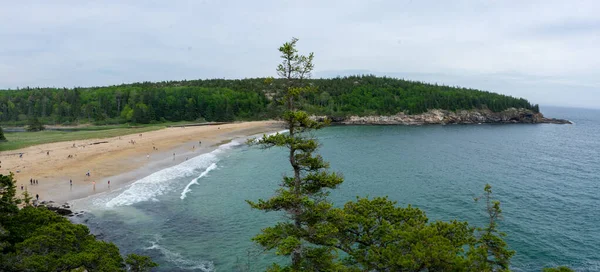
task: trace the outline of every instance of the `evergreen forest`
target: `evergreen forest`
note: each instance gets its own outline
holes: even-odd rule
[[[135,83],[104,87],[77,88],[26,88],[15,90],[0,90],[0,123],[7,125],[25,126],[30,119],[37,118],[44,124],[58,124],[67,125],[84,123],[105,124],[138,123],[142,124],[172,121],[241,121],[269,119],[279,117],[284,109],[276,91],[284,86],[283,79],[252,78],[250,79],[218,79]],[[338,117],[353,115],[391,115],[401,112],[408,114],[417,114],[425,112],[429,109],[459,110],[464,109],[488,109],[497,112],[513,107],[530,109],[539,113],[539,107],[523,99],[480,90],[431,84],[386,77],[378,77],[371,75],[306,80],[312,91],[304,93],[299,98],[299,108],[310,114]]]

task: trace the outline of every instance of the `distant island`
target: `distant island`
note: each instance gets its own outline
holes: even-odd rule
[[[277,118],[283,110],[279,90],[286,88],[285,82],[279,79],[253,78],[249,79],[220,79],[134,83],[103,87],[47,88],[38,87],[13,90],[0,90],[0,123],[6,126],[23,126],[33,118],[38,118],[43,124],[68,125],[92,123],[97,125],[131,123],[140,124],[183,121],[213,121],[220,122],[262,120]],[[356,76],[305,80],[315,90],[301,96],[301,109],[315,116],[326,116],[339,124],[398,124],[409,125],[432,124],[513,123],[571,123],[566,120],[545,118],[539,111],[539,106],[524,99],[480,90],[447,86],[393,78],[364,75]]]

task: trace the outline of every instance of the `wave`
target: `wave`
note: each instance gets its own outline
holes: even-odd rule
[[[289,132],[289,130],[287,129],[285,129],[283,130],[266,135],[269,136],[278,134],[281,134]]]
[[[212,163],[209,167],[196,178],[194,179],[189,183],[188,183],[184,189],[181,194],[180,199],[183,200],[186,198],[186,194],[191,191],[190,186],[194,184],[198,184],[197,180],[205,176],[211,171],[215,169],[216,169],[217,166],[216,163]]]
[[[219,155],[232,148],[242,144],[236,140],[220,146],[212,152],[203,154],[185,161],[179,164],[156,172],[134,182],[124,191],[120,194],[104,204],[108,208],[131,205],[135,203],[152,200],[157,201],[156,197],[164,194],[172,188],[178,178],[189,176],[197,172],[198,169],[207,168],[219,161]]]
[[[256,137],[252,137],[249,139],[253,139],[252,142],[256,143],[260,141],[262,138],[266,136],[266,137],[273,136],[279,134],[281,134],[289,132],[289,131],[290,130],[286,129],[284,130],[283,130],[275,132],[268,134],[257,135]]]
[[[231,142],[219,146],[219,148],[212,152],[210,153],[221,153],[226,150],[228,150],[236,146],[238,146],[242,144],[243,143],[234,140],[233,141],[229,141]]]
[[[199,270],[205,272],[211,272],[215,271],[214,263],[211,261],[197,261],[185,259],[181,254],[170,250],[158,244],[159,238],[157,238],[157,241],[151,241],[151,246],[143,249],[148,250],[158,250],[165,258],[169,262],[175,264],[178,268],[186,270]]]

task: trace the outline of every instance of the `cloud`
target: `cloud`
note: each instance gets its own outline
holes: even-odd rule
[[[139,81],[154,81],[205,78],[234,78],[275,76],[274,68],[278,62],[278,45],[294,36],[300,38],[299,49],[303,52],[314,51],[316,56],[316,76],[333,71],[373,71],[378,74],[414,76],[445,84],[487,89],[527,98],[536,103],[598,107],[600,68],[600,22],[597,17],[600,12],[600,1],[492,1],[488,0],[456,1],[386,1],[382,0],[366,1],[286,1],[112,1],[35,1],[3,3],[0,13],[0,36],[4,42],[0,46],[0,89],[28,86],[78,86],[105,85]],[[573,98],[573,90],[587,99]]]
[[[600,19],[596,18],[592,19],[573,19],[569,18],[562,21],[538,26],[533,28],[529,33],[537,36],[564,37],[583,35],[587,36],[596,35],[600,35]]]

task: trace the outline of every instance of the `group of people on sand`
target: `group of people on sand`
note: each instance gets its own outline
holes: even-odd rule
[[[30,179],[30,185],[36,185],[38,184],[37,181],[38,183],[37,179],[33,180],[35,179]],[[26,189],[23,184],[22,186],[21,184],[20,188],[21,190],[25,190]],[[39,201],[39,194],[36,194],[36,201]]]
[[[30,181],[30,185],[38,185],[39,183],[40,182],[36,179],[31,178]],[[89,169],[85,175],[88,177],[92,177],[91,176]],[[74,155],[69,154],[66,158],[74,158]],[[134,144],[137,142],[134,140],[130,140],[129,143]],[[73,182],[71,178],[69,181],[69,185],[72,186]],[[109,179],[107,182],[109,189],[111,183]],[[198,141],[199,148],[201,146],[202,142],[203,141]],[[159,151],[157,150],[159,149],[154,146],[153,147],[154,152],[155,151]],[[95,190],[96,181],[92,181]],[[36,194],[36,200],[39,200],[39,194]],[[19,156],[21,159],[24,153],[20,153]],[[50,151],[46,151],[46,155],[49,156]],[[21,190],[25,189],[24,185],[21,185]],[[73,143],[73,148],[77,147],[75,143]],[[175,153],[173,153],[173,157],[175,160]],[[192,149],[195,149],[195,145],[193,145]],[[149,159],[149,154],[147,154],[147,158]],[[140,137],[142,137],[142,134],[139,134]],[[186,157],[187,161],[188,157]]]
[[[38,180],[36,179],[30,178],[30,185],[38,185]]]
[[[31,185],[35,185],[37,184],[37,180],[30,179],[30,183]],[[39,194],[36,194],[36,201],[39,201]],[[23,184],[22,186],[21,184],[21,189],[22,191],[26,189]],[[35,184],[34,182],[35,180]]]

